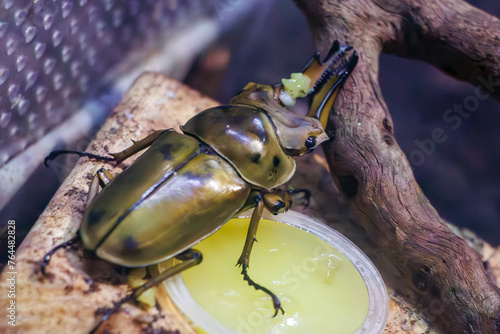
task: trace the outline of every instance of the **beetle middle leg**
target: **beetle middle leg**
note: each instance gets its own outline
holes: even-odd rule
[[[127,296],[116,303],[115,303],[113,307],[109,309],[99,322],[90,332],[90,334],[95,333],[102,324],[125,303],[137,298],[147,290],[158,285],[165,280],[183,271],[201,263],[202,259],[202,253],[194,249],[188,249],[174,257],[182,262],[171,267],[155,277],[149,280],[143,285],[135,289]]]
[[[272,213],[277,213],[286,210],[291,203],[291,197],[285,192],[283,192],[284,198],[277,193],[258,193],[255,198],[256,206],[252,214],[246,239],[242,253],[237,263],[242,267],[242,274],[245,281],[247,281],[249,285],[254,287],[257,290],[261,290],[269,295],[272,299],[275,310],[273,317],[277,315],[280,310],[283,314],[285,313],[277,296],[268,289],[254,282],[249,276],[247,272],[249,265],[249,261],[250,255],[253,245],[256,240],[256,234],[259,222],[262,215],[264,206]]]
[[[113,179],[112,174],[107,170],[101,167],[94,175],[90,183],[88,197],[87,195],[86,206],[87,208],[91,202],[92,202],[99,192],[99,186],[104,187]],[[49,264],[51,258],[54,253],[58,250],[62,248],[67,248],[72,247],[76,245],[80,242],[80,236],[77,234],[76,236],[69,240],[54,247],[44,256],[42,264],[42,274],[46,276],[46,269]]]

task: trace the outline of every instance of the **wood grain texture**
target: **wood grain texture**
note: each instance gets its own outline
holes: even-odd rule
[[[415,181],[410,164],[394,138],[392,120],[382,95],[378,81],[378,57],[383,51],[427,61],[459,79],[468,81],[482,89],[484,94],[500,98],[500,20],[457,0],[408,0],[404,1],[378,0],[312,0],[294,0],[306,15],[319,50],[326,50],[334,39],[353,45],[360,55],[360,60],[351,78],[344,87],[336,108],[331,115],[329,127],[337,134],[334,139],[324,145],[328,162],[336,184],[346,198],[355,216],[404,276],[407,286],[413,290],[429,320],[439,324],[443,333],[492,333],[500,331],[500,291],[488,275],[478,254],[448,229],[439,215],[430,204]]]

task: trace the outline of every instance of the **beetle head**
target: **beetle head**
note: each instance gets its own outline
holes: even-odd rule
[[[283,79],[282,83],[274,85],[264,85],[253,83],[249,83],[244,90],[233,98],[230,103],[235,105],[240,104],[252,105],[265,110],[273,123],[282,148],[288,155],[299,156],[311,151],[320,144],[328,139],[324,129],[326,125],[335,100],[340,89],[357,64],[358,56],[354,50],[351,54],[352,47],[348,45],[340,46],[339,42],[335,40],[325,59],[321,60],[319,52],[310,59],[302,73],[293,73],[290,79]],[[299,116],[285,109],[285,106],[294,106],[296,97],[309,97],[310,103],[310,108],[307,116]]]
[[[328,138],[319,120],[313,117],[301,116],[293,113],[284,108],[280,95],[282,89],[280,85],[265,85],[253,83],[249,83],[242,92],[241,92],[229,102],[234,105],[243,104],[255,106],[263,109],[271,120],[273,124],[281,146],[285,153],[292,156],[300,156],[313,150]]]

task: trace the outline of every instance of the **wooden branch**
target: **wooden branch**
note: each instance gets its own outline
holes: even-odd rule
[[[394,31],[384,42],[384,52],[393,53],[403,57],[415,58],[427,61],[452,76],[460,80],[469,82],[478,87],[482,87],[485,93],[492,94],[495,98],[500,100],[500,20],[462,1],[450,0],[427,0],[409,1],[375,0],[378,6],[392,14],[390,20],[385,22],[393,25]]]
[[[393,124],[377,82],[379,54],[383,49],[400,55],[426,60],[458,78],[481,86],[484,91],[500,98],[500,21],[458,0],[407,0],[403,1],[383,0],[315,0],[294,0],[307,17],[319,50],[326,50],[333,40],[337,39],[353,45],[360,55],[360,62],[345,86],[331,116],[329,127],[337,136],[324,147],[333,177],[362,225],[403,274],[407,284],[417,295],[429,318],[436,321],[445,333],[492,333],[500,330],[500,292],[488,276],[478,254],[449,230],[423,194],[415,180],[409,162],[397,144],[393,134]]]
[[[460,0],[358,0],[342,2],[338,1],[312,1],[294,0],[306,14],[318,46],[327,48],[333,35],[362,44],[376,56],[382,51],[405,57],[425,60],[457,79],[469,82],[481,88],[488,94],[500,100],[500,20]]]

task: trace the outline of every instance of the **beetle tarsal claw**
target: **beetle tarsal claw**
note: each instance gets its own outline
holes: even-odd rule
[[[117,302],[113,302],[113,307],[108,309],[104,309],[107,310],[105,314],[101,319],[93,328],[89,333],[90,334],[94,334],[107,319],[113,314],[125,303],[133,299],[134,297],[134,293],[129,294],[129,295]]]
[[[282,309],[281,304],[279,300],[276,296],[271,296],[273,300],[273,305],[275,309],[275,314],[274,312],[273,318],[277,316],[279,312],[280,310],[284,316],[285,312],[283,308]]]
[[[272,298],[273,304],[275,311],[273,317],[276,317],[279,311],[281,310],[281,311],[284,316],[285,312],[284,310],[281,306],[281,303],[278,297],[272,292],[268,289],[254,282],[249,276],[247,272],[248,266],[244,264],[240,264],[243,268],[241,274],[242,274],[245,281],[247,281],[249,286],[253,286],[256,290],[261,290],[267,294]]]
[[[41,267],[42,274],[47,277],[46,269],[49,263],[52,256],[55,252],[61,248],[66,248],[71,247],[76,243],[77,243],[79,239],[78,235],[73,238],[65,242],[58,245],[53,248],[44,256]]]
[[[50,162],[56,158],[61,155],[68,154],[75,154],[81,157],[87,157],[93,159],[105,161],[113,161],[114,157],[102,156],[87,152],[71,150],[53,150],[44,160],[44,166],[49,167]]]

